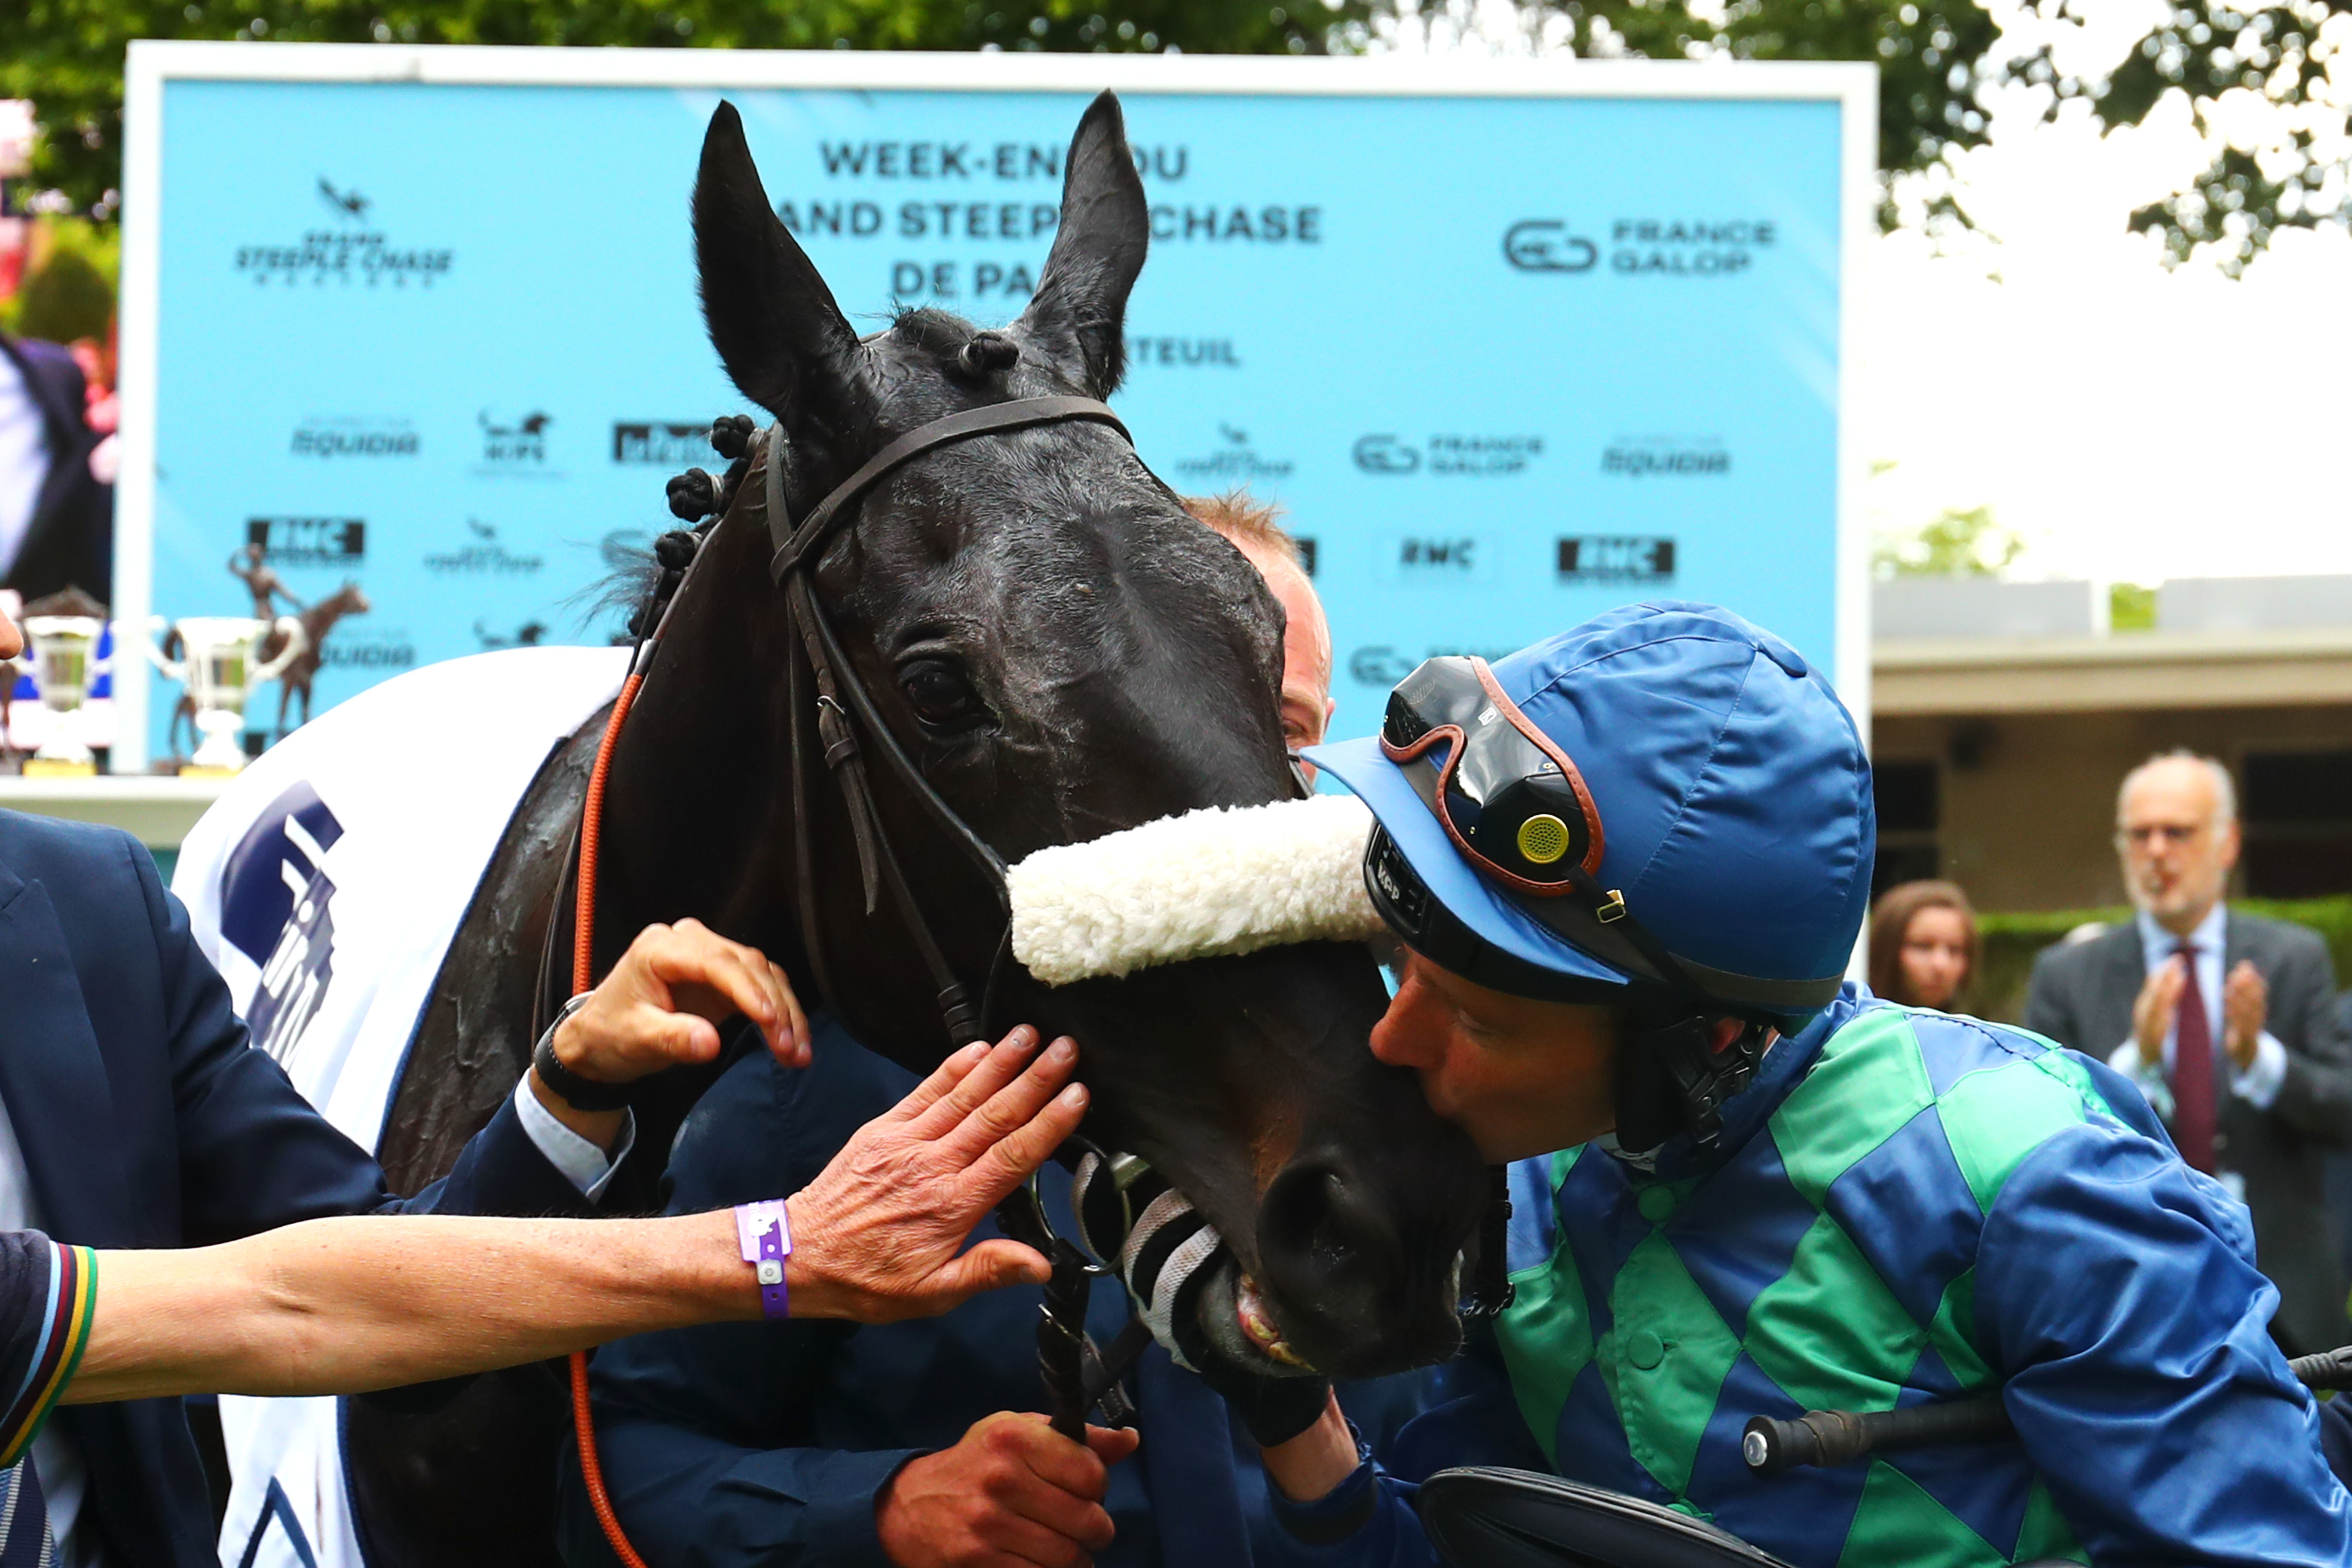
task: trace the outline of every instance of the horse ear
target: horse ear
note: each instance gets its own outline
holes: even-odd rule
[[[722,101],[708,127],[693,200],[693,221],[701,298],[709,336],[731,378],[743,394],[777,416],[792,435],[823,434],[807,428],[813,423],[836,431],[864,405],[856,395],[857,339],[824,280],[772,207],[749,149],[738,110]]]
[[[1149,210],[1124,132],[1122,113],[1116,95],[1105,90],[1083,115],[1068,152],[1058,232],[1031,303],[1018,325],[1029,341],[1066,368],[1091,395],[1105,399],[1118,387],[1124,373],[1124,312],[1130,289],[1144,263],[1150,237]]]

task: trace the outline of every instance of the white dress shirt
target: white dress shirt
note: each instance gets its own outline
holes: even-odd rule
[[[12,357],[0,353],[0,577],[12,568],[30,531],[51,462],[46,416]]]
[[[2274,1104],[2287,1070],[2287,1054],[2282,1043],[2265,1028],[2258,1035],[2253,1062],[2241,1071],[2226,1049],[2224,1017],[2226,906],[2218,902],[2187,939],[2194,953],[2195,973],[2220,1073],[2216,1082],[2228,1081],[2231,1094],[2263,1110]],[[2108,1065],[2134,1079],[2161,1116],[2169,1122],[2174,1110],[2169,1079],[2177,1045],[2177,1021],[2168,1024],[2160,1066],[2144,1066],[2136,1038],[2127,1038],[2111,1053]],[[2176,955],[2181,941],[2142,910],[2136,917],[2147,973],[2151,973]],[[2225,1185],[2242,1186],[2232,1183],[2233,1172],[2221,1174]]]
[[[87,1468],[77,1446],[54,1421],[44,1426],[29,1454],[41,1482],[57,1551],[56,1568],[101,1568],[107,1560],[97,1531],[77,1529],[88,1482]],[[611,1156],[556,1120],[530,1090],[527,1078],[516,1086],[516,1107],[521,1124],[536,1147],[562,1174],[592,1201],[599,1198],[634,1142],[634,1114],[625,1111],[622,1136]],[[43,1220],[20,1144],[4,1102],[0,1104],[0,1230],[41,1229]]]

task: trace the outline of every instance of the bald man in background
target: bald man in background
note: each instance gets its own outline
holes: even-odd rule
[[[2347,1339],[2345,1270],[2326,1216],[2323,1160],[2352,1137],[2352,1046],[2334,1011],[2335,973],[2326,943],[2306,929],[2228,906],[2224,895],[2242,845],[2231,777],[2219,761],[2182,751],[2154,756],[2126,775],[2117,795],[2116,846],[2137,915],[2086,942],[2045,949],[2034,965],[2025,1007],[2025,1027],[2105,1061],[2139,1084],[2189,1164],[2217,1178],[2251,1210],[2259,1267],[2281,1292],[2272,1331],[2290,1355],[2332,1350]]]
[[[1235,545],[1260,573],[1286,614],[1282,717],[1286,746],[1293,754],[1322,742],[1337,703],[1330,694],[1333,662],[1332,640],[1328,619],[1307,573],[1297,543],[1279,525],[1277,509],[1254,500],[1245,491],[1237,490],[1214,498],[1185,498],[1183,504],[1191,514]]]

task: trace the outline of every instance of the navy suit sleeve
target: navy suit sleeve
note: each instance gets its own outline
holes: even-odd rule
[[[857,1450],[817,1446],[789,1413],[803,1403],[789,1394],[819,1376],[846,1326],[810,1323],[720,1325],[646,1337],[608,1347],[596,1356],[594,1408],[602,1468],[618,1516],[646,1561],[706,1568],[889,1568],[874,1516],[878,1495],[917,1448]],[[561,1470],[560,1548],[573,1568],[614,1562],[586,1500],[576,1455],[568,1454]]]
[[[2091,1122],[2055,1134],[2021,1163],[1987,1214],[1977,1265],[1977,1331],[1994,1365],[2005,1374],[2004,1402],[2062,1512],[2097,1563],[2169,1564],[2343,1563],[2352,1560],[2352,1501],[2323,1461],[2314,1402],[2294,1380],[2265,1330],[2278,1296],[2236,1245],[2220,1189],[2193,1176],[2163,1145],[2109,1123]]]
[[[856,1326],[814,1321],[713,1325],[619,1341],[596,1353],[592,1384],[602,1468],[620,1521],[647,1562],[706,1568],[887,1568],[874,1514],[877,1497],[905,1461],[926,1450],[878,1441],[858,1447],[816,1426],[817,1394],[835,1377]],[[783,1074],[761,1053],[732,1067],[691,1111],[674,1148],[668,1212],[688,1214],[798,1190],[814,1177],[851,1130],[895,1098],[860,1076],[856,1047],[829,1017],[818,1019],[815,1068]],[[562,1465],[559,1547],[573,1568],[613,1563],[585,1498],[575,1453]],[[887,1411],[870,1411],[877,1436],[893,1430]]]
[[[183,1240],[192,1246],[211,1244],[318,1216],[382,1210],[537,1215],[585,1213],[585,1200],[532,1145],[509,1103],[464,1150],[450,1175],[408,1201],[391,1196],[375,1160],[328,1121],[297,1092],[277,1062],[252,1046],[222,979],[193,940],[185,910],[161,884],[150,856],[125,838],[154,936],[180,1154]]]
[[[1459,1466],[1499,1466],[1549,1473],[1553,1468],[1528,1432],[1490,1333],[1481,1333],[1444,1372],[1443,1401],[1404,1426],[1385,1465],[1366,1454],[1350,1479],[1324,1498],[1305,1505],[1286,1500],[1269,1480],[1270,1512],[1279,1528],[1260,1536],[1272,1542],[1265,1568],[1436,1568],[1438,1560],[1421,1526],[1416,1503],[1419,1483],[1438,1470]]]

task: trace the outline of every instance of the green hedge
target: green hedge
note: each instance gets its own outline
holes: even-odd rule
[[[2014,1022],[2021,1019],[2031,967],[2038,952],[2078,926],[2090,921],[2111,923],[2130,919],[2129,908],[2118,907],[2044,912],[1979,915],[1983,949],[1982,972],[1971,991],[1969,1009],[1991,1019]],[[2235,900],[2232,907],[2295,922],[2316,931],[2329,946],[2339,983],[2352,972],[2352,895],[2305,900]]]

